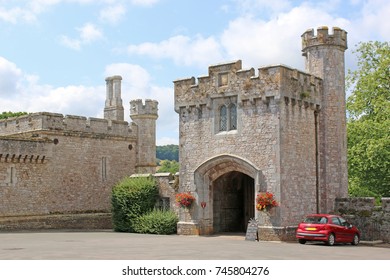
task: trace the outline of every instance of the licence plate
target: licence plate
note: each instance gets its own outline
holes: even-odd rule
[[[309,227],[305,229],[309,231],[313,231],[317,230],[317,229],[313,227]]]

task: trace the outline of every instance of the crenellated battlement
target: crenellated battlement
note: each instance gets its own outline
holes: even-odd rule
[[[303,55],[306,55],[306,49],[312,47],[323,45],[332,45],[337,46],[343,49],[343,50],[347,49],[347,32],[337,27],[333,27],[333,34],[329,33],[328,27],[324,26],[318,28],[316,36],[314,33],[314,29],[310,29],[301,35],[302,41],[302,49]]]
[[[130,117],[132,118],[143,117],[147,116],[148,117],[157,118],[158,116],[158,103],[156,100],[146,99],[144,104],[142,99],[138,99],[130,101]]]
[[[175,103],[175,111],[178,112],[180,107],[208,105],[212,99],[222,97],[237,96],[239,104],[247,100],[261,99],[265,101],[270,98],[303,101],[307,104],[311,104],[320,105],[320,98],[322,90],[322,80],[314,76],[283,65],[273,65],[259,68],[257,77],[254,68],[241,70],[241,60],[238,61],[215,65],[209,67],[209,75],[196,78],[193,77],[174,81]]]
[[[134,126],[135,124],[124,121],[111,120],[95,118],[88,118],[81,116],[68,115],[64,116],[62,114],[43,112],[35,113],[27,115],[4,120],[0,120],[0,135],[11,135],[25,133],[30,133],[36,131],[52,131],[61,132],[59,131],[67,132],[71,131],[76,132],[82,132],[96,134],[106,134],[110,136],[131,137],[135,137]]]

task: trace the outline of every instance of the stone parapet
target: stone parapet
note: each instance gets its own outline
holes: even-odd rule
[[[97,134],[104,134],[112,136],[129,137],[135,137],[135,124],[124,121],[93,118],[87,118],[82,116],[66,115],[65,117],[61,114],[44,112],[40,112],[18,117],[6,119],[7,120],[0,120],[0,135],[11,135],[34,132],[35,131],[53,131],[57,132],[64,131],[73,131]]]
[[[144,104],[142,99],[138,99],[130,101],[130,114],[131,118],[138,117],[146,116],[149,118],[153,117],[157,119],[158,115],[158,102],[154,100],[146,99]]]
[[[307,48],[312,47],[323,45],[331,45],[338,46],[343,49],[347,49],[347,32],[337,27],[333,27],[333,34],[329,33],[328,27],[324,26],[318,28],[316,36],[314,33],[314,29],[309,29],[304,33],[302,35],[302,49],[303,55],[306,55]]]
[[[237,96],[239,105],[246,101],[253,103],[255,99],[260,99],[267,103],[272,98],[279,99],[284,98],[288,100],[299,101],[307,106],[312,105],[320,105],[322,89],[322,80],[314,76],[283,65],[274,65],[262,67],[258,69],[257,77],[253,68],[245,70],[241,70],[241,60],[234,63],[221,64],[210,66],[208,75],[199,77],[196,79],[193,77],[174,81],[175,101],[175,111],[179,113],[180,108],[193,106],[198,107],[205,104],[210,109],[212,100],[213,99],[222,97]]]

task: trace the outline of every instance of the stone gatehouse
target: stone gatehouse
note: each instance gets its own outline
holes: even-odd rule
[[[197,197],[196,204],[187,212],[181,212],[178,228],[178,234],[207,234],[234,231],[244,231],[250,218],[258,218],[260,231],[266,239],[289,239],[293,230],[304,215],[309,213],[334,211],[334,199],[347,196],[346,126],[345,103],[345,76],[344,53],[347,48],[347,32],[336,27],[331,34],[327,27],[320,27],[316,33],[311,29],[302,34],[302,53],[305,58],[305,72],[282,65],[274,65],[253,69],[243,69],[241,60],[209,66],[207,75],[174,81],[175,109],[179,116],[180,191],[189,191]],[[272,210],[266,221],[260,212],[255,210],[255,199],[257,192],[272,191],[280,205]]]
[[[273,65],[256,69],[242,69],[241,60],[209,66],[208,75],[174,81],[175,109],[179,116],[179,148],[180,158],[179,191],[189,191],[197,197],[189,212],[180,211],[179,234],[204,234],[245,231],[249,218],[259,219],[260,237],[264,239],[289,239],[298,223],[305,214],[316,212],[333,212],[336,198],[347,197],[347,184],[344,52],[347,48],[347,32],[336,27],[331,34],[326,26],[308,31],[302,35],[302,50],[306,64],[305,72],[282,65]],[[25,217],[79,213],[109,213],[111,189],[119,179],[129,175],[155,172],[156,160],[155,132],[157,115],[157,100],[134,100],[130,102],[131,123],[125,122],[121,96],[121,76],[106,78],[106,99],[103,119],[42,112],[0,121],[0,218],[13,217]],[[256,194],[264,191],[273,192],[280,206],[273,209],[268,216],[255,210]],[[163,196],[168,197],[173,207],[174,190],[167,184],[159,190]],[[64,218],[77,225],[72,215]],[[44,226],[52,222],[39,219]],[[91,218],[80,215],[81,222]],[[94,220],[108,220],[99,216]]]

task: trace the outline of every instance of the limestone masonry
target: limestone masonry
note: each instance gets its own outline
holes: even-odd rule
[[[282,65],[276,65],[259,68],[257,72],[253,69],[242,69],[241,60],[210,66],[206,76],[174,81],[175,109],[179,116],[180,150],[180,190],[196,194],[197,203],[189,213],[183,211],[177,230],[182,234],[204,234],[229,231],[244,231],[250,218],[259,219],[260,237],[266,239],[288,239],[303,216],[309,213],[333,211],[335,198],[347,196],[347,179],[344,52],[347,48],[347,32],[335,27],[330,35],[327,27],[321,27],[316,32],[309,30],[302,35],[302,52],[306,62],[305,72]],[[257,192],[273,192],[281,206],[272,209],[271,214],[255,211],[255,199]]]

